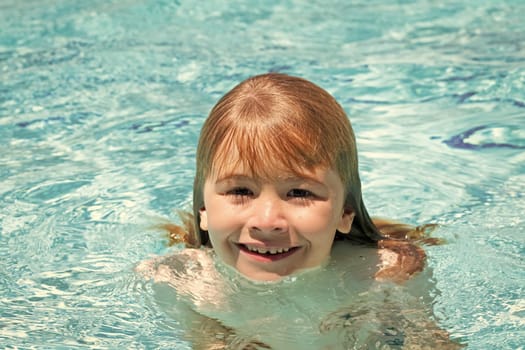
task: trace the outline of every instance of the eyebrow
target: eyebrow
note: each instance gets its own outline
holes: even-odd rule
[[[309,182],[318,185],[323,186],[327,185],[312,177],[305,174],[300,176],[298,175],[292,175],[284,177],[278,177],[279,180],[285,182]],[[231,173],[233,174],[228,174],[218,177],[215,181],[215,183],[219,183],[234,180],[242,181],[245,180],[249,180],[258,179],[255,177],[243,174],[239,174]]]
[[[225,174],[227,175],[222,175],[218,177],[215,179],[215,183],[226,182],[224,181],[235,180],[249,180],[254,178],[252,177],[247,175],[237,174]]]

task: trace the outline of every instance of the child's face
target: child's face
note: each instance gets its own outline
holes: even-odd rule
[[[201,229],[208,231],[212,245],[218,256],[226,263],[236,268],[240,273],[253,280],[268,281],[275,280],[298,271],[319,266],[325,262],[329,256],[336,232],[346,233],[350,231],[354,213],[343,210],[344,194],[343,185],[337,173],[331,169],[319,168],[314,172],[306,172],[301,176],[286,174],[267,179],[258,178],[241,168],[231,174],[214,176],[207,179],[204,186],[204,208],[200,211],[201,221]]]

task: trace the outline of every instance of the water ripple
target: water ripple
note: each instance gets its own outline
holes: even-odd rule
[[[176,220],[173,209],[190,204],[196,142],[201,124],[214,102],[239,81],[258,72],[277,71],[303,76],[327,88],[348,111],[356,131],[365,198],[371,213],[415,223],[439,222],[443,227],[435,233],[450,243],[428,251],[442,294],[436,302],[436,311],[454,336],[461,336],[476,349],[519,348],[523,343],[523,234],[525,141],[523,111],[525,106],[524,3],[515,0],[470,2],[446,0],[438,2],[389,1],[261,2],[197,2],[164,0],[22,1],[0,1],[0,140],[0,336],[3,346],[13,348],[171,348],[189,349],[176,318],[165,315],[173,300],[155,304],[152,286],[134,276],[133,267],[153,253],[166,254],[162,233],[148,227],[162,219]],[[258,296],[280,303],[277,309],[282,311],[302,299],[275,300],[270,289]],[[248,292],[238,306],[241,311],[253,298]],[[213,294],[218,284],[213,279],[204,287]],[[327,285],[305,283],[301,292]],[[304,303],[302,311],[315,308],[321,305]],[[261,304],[262,311],[272,311],[272,304]],[[329,296],[342,292],[335,287]]]
[[[490,148],[500,148],[525,149],[525,131],[521,128],[504,125],[480,125],[469,129],[442,142],[453,148],[459,148],[475,150]]]

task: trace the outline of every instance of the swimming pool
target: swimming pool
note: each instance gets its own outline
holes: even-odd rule
[[[438,222],[442,226],[435,234],[448,240],[446,245],[427,249],[439,290],[433,310],[453,336],[468,343],[468,349],[523,349],[525,338],[524,260],[525,250],[525,24],[525,3],[519,0],[495,1],[326,1],[317,3],[298,1],[216,1],[200,2],[157,0],[84,1],[0,1],[0,195],[0,344],[7,348],[137,348],[190,348],[181,339],[176,321],[150,300],[151,287],[132,272],[137,263],[153,255],[168,252],[160,233],[147,227],[161,216],[175,220],[173,209],[190,203],[195,147],[200,125],[217,98],[246,76],[273,70],[303,76],[330,90],[348,112],[357,135],[365,200],[372,214],[414,223]]]

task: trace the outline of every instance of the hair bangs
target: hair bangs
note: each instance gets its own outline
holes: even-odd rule
[[[291,127],[285,123],[261,123],[257,121],[229,129],[219,145],[216,145],[215,153],[212,157],[210,175],[214,177],[225,177],[230,175],[243,174],[268,179],[281,176],[285,174],[302,175],[306,172],[312,172],[317,167],[333,167],[335,161],[333,152],[323,147],[323,143],[319,142],[320,136],[319,130],[303,130],[299,133],[297,127]]]

